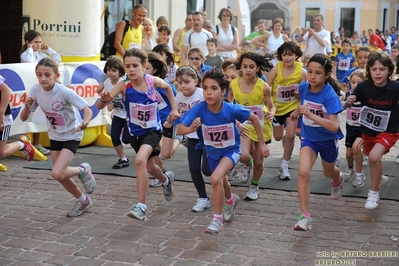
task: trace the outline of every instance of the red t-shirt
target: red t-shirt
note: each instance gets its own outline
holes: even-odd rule
[[[378,48],[383,49],[381,50],[385,50],[385,46],[381,38],[381,37],[374,33],[370,36],[369,41],[370,45],[376,44]]]

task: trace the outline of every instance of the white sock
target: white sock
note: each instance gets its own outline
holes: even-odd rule
[[[127,157],[126,156],[122,158],[121,159],[121,160],[126,161],[127,161]]]
[[[147,209],[147,208],[146,204],[140,203],[138,203],[137,206],[139,207],[144,211],[148,210]]]
[[[22,141],[16,141],[19,143],[20,147],[19,151],[20,150],[23,150],[25,145]]]
[[[81,194],[83,195],[79,197],[78,200],[78,201],[82,201],[82,202],[87,200],[87,196],[85,194]]]
[[[283,158],[281,165],[282,168],[288,168],[289,160],[284,160]]]
[[[166,180],[164,183],[162,183],[164,187],[168,186],[168,185],[170,181],[169,179],[165,174]]]

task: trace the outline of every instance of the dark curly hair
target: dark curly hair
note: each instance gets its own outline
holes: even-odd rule
[[[266,71],[268,72],[273,68],[273,64],[270,61],[275,58],[274,57],[274,56],[269,54],[263,55],[257,53],[252,51],[248,51],[244,53],[243,53],[235,63],[235,66],[237,70],[241,70],[242,60],[246,58],[251,60],[255,62],[258,67],[260,67],[260,68],[257,74],[260,78],[263,75],[262,71]]]
[[[215,68],[213,68],[205,73],[202,79],[203,81],[202,80],[203,84],[205,80],[208,79],[212,79],[216,81],[220,87],[223,92],[223,90],[227,91],[229,88],[230,82],[226,79],[223,71],[219,68],[213,67]]]

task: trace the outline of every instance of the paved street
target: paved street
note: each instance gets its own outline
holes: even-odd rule
[[[329,196],[311,195],[312,232],[300,232],[292,230],[299,213],[297,193],[262,189],[259,200],[252,202],[239,201],[235,219],[231,224],[226,224],[222,233],[216,237],[203,233],[212,216],[212,208],[200,213],[190,211],[197,197],[192,183],[174,182],[175,198],[170,202],[164,202],[161,188],[149,189],[148,204],[148,221],[139,221],[125,216],[137,200],[136,179],[116,176],[96,175],[97,188],[91,197],[95,206],[78,218],[67,218],[66,214],[73,206],[74,200],[50,175],[49,171],[25,169],[24,165],[29,163],[22,159],[13,157],[2,161],[8,167],[8,171],[0,174],[0,265],[75,265],[224,265],[329,265],[330,259],[339,258],[335,265],[399,265],[398,246],[390,237],[399,235],[399,202],[383,200],[377,210],[369,211],[362,208],[366,199],[350,198],[332,200]],[[282,154],[280,142],[274,142],[270,147],[273,154]],[[248,189],[244,187],[234,187],[233,191],[243,198]],[[393,160],[397,152],[396,148],[385,159]],[[384,253],[375,253],[371,251],[387,251]],[[298,144],[294,150],[298,154]],[[211,192],[209,184],[206,189]]]

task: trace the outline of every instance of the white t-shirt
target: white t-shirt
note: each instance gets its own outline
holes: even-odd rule
[[[309,37],[309,32],[305,32],[307,33],[302,38],[306,41],[305,45],[304,54],[305,55],[309,54],[312,55],[316,53],[320,53],[327,54],[327,45],[324,47],[321,46],[316,39],[312,36]],[[330,32],[326,30],[322,30],[318,32],[315,32],[320,38],[324,40],[329,44],[331,43],[330,38]]]
[[[117,94],[111,102],[113,104],[114,108],[114,115],[123,119],[125,119],[127,115],[126,109],[125,106],[123,99],[122,94]],[[121,77],[118,81],[117,84],[114,85],[112,84],[110,79],[108,77],[103,83],[105,90],[111,92],[114,87],[120,82],[124,80]]]
[[[188,30],[183,37],[182,44],[182,46],[188,46],[187,53],[191,47],[197,47],[199,48],[203,51],[205,56],[209,55],[208,54],[206,43],[207,39],[212,38],[212,34],[208,31],[204,29],[201,30],[201,32],[196,32],[192,29]]]
[[[178,108],[179,111],[182,117],[188,110],[189,110],[194,106],[204,100],[203,94],[203,90],[202,89],[197,87],[195,93],[189,97],[185,97],[181,92],[178,93],[175,98]],[[195,132],[185,135],[189,138],[198,139],[198,136],[196,132]]]
[[[49,140],[64,141],[72,140],[81,141],[84,132],[80,131],[73,133],[82,123],[82,119],[78,110],[81,110],[87,106],[87,102],[81,97],[75,93],[75,91],[63,85],[63,84],[56,83],[51,91],[46,91],[38,84],[33,85],[28,97],[34,97],[37,101],[31,106],[30,111],[35,111],[39,105],[47,119]]]
[[[218,46],[228,45],[232,45],[234,40],[234,37],[233,32],[230,24],[226,33],[225,33],[221,25],[221,24],[216,25],[218,26],[219,32],[217,36]],[[224,58],[237,58],[237,54],[236,50],[230,50],[232,51],[227,51],[217,52],[217,56],[218,54]],[[238,32],[237,28],[233,26],[234,30],[234,34],[237,34]],[[215,25],[212,29],[216,34],[217,32],[216,27]]]

